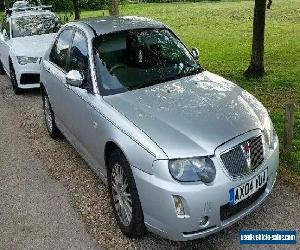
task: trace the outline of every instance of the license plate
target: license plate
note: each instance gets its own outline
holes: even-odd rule
[[[250,180],[237,187],[233,188],[229,190],[230,205],[231,207],[252,195],[253,194],[261,187],[267,182],[267,169],[264,170],[264,171]]]

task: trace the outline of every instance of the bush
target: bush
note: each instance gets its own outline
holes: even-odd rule
[[[99,9],[103,9],[104,5],[105,7],[106,1],[104,0],[81,0],[80,3],[80,7],[83,9],[90,10]]]
[[[52,5],[55,11],[58,11],[69,10],[73,9],[73,4],[71,0],[45,0],[40,2],[42,2],[42,4],[47,5]]]
[[[52,5],[55,11],[61,11],[72,10],[73,8],[73,4],[72,0],[41,0],[42,5]],[[106,6],[106,0],[79,0],[80,8],[85,10],[89,10],[102,9]],[[38,5],[38,1],[34,0],[26,0],[29,2],[33,5]],[[4,10],[4,1],[1,1],[0,6],[0,10]],[[10,8],[16,0],[9,0],[10,4]]]
[[[73,8],[73,4],[72,0],[41,0],[41,3],[45,5],[52,5],[55,11],[63,11],[72,10]],[[89,10],[104,9],[107,5],[108,0],[79,0],[80,8],[85,10]],[[175,2],[181,2],[185,1],[190,2],[194,2],[209,1],[207,0],[143,0],[143,2],[148,3],[154,3]],[[37,5],[38,1],[34,0],[27,0],[33,5]],[[4,10],[4,6],[3,1],[0,5],[0,9]],[[17,0],[9,0],[11,6]],[[121,3],[128,2],[128,0],[119,0],[120,2]],[[221,0],[208,0],[213,2],[216,1],[223,1]],[[130,0],[133,1],[135,0]]]
[[[43,4],[48,5],[52,5],[55,11],[73,10],[73,4],[72,0],[63,0],[65,1],[59,0],[44,0],[43,3]],[[79,3],[81,9],[89,10],[102,9],[105,4],[105,0],[80,0]]]

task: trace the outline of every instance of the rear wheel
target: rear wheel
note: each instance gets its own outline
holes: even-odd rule
[[[108,172],[108,180],[111,202],[116,220],[121,230],[127,237],[134,238],[138,238],[142,237],[146,233],[146,229],[144,224],[144,220],[142,208],[140,202],[138,193],[133,175],[129,164],[121,150],[117,149],[112,154],[109,161]]]
[[[60,131],[56,125],[55,120],[54,114],[47,94],[45,90],[42,90],[43,106],[45,121],[48,132],[51,138],[56,139],[61,137],[62,135]]]
[[[22,93],[22,89],[18,87],[17,80],[14,68],[12,63],[10,59],[10,64],[9,62],[10,68],[10,76],[13,89],[14,93],[17,95],[18,95]]]

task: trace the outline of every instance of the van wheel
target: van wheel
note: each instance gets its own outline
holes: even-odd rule
[[[0,75],[4,75],[7,73],[5,71],[2,63],[0,59]]]
[[[56,139],[57,139],[63,136],[62,135],[55,122],[55,117],[47,94],[45,90],[42,90],[43,106],[45,121],[48,132],[51,138]]]
[[[22,89],[18,87],[15,71],[13,65],[11,61],[11,58],[9,62],[10,68],[10,76],[13,89],[13,90],[16,95],[22,94]]]
[[[123,234],[130,238],[140,238],[144,236],[146,232],[143,213],[139,198],[138,192],[136,187],[134,178],[129,164],[121,150],[117,149],[112,154],[109,161],[108,172],[108,185],[111,201],[111,203],[116,220]]]

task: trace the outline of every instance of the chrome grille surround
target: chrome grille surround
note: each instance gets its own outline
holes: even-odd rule
[[[219,156],[222,162],[230,176],[234,177],[241,177],[248,174],[252,172],[261,165],[264,160],[264,152],[262,135],[258,135],[240,143],[234,147],[224,152]],[[249,148],[249,160],[247,164],[247,156],[242,148],[246,143]]]

